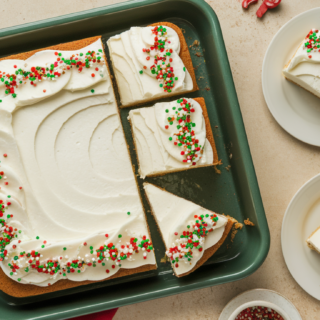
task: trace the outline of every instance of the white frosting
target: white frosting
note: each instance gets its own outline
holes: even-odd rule
[[[283,68],[283,73],[285,77],[317,96],[320,97],[320,48],[317,47],[310,50],[311,48],[306,47],[305,43],[310,42],[309,35],[300,45],[297,51],[294,55],[287,67]],[[320,31],[316,32],[314,31],[318,31],[314,29],[313,30],[318,38],[320,35]],[[312,42],[312,46],[318,45],[320,46],[320,42]]]
[[[147,254],[145,249],[135,252],[128,259],[120,261],[104,260],[104,264],[96,262],[96,267],[88,267],[88,264],[98,260],[96,249],[112,242],[119,251],[127,254],[132,249],[126,247],[132,238],[137,238],[139,244],[144,235],[148,236],[148,231],[119,116],[110,79],[101,52],[101,63],[92,63],[90,68],[84,68],[81,73],[75,68],[66,71],[56,80],[44,80],[36,82],[37,86],[31,86],[28,82],[16,88],[16,97],[4,94],[3,81],[0,86],[0,173],[4,172],[0,181],[0,199],[6,205],[9,199],[11,203],[5,211],[4,218],[10,213],[14,216],[6,220],[7,224],[22,231],[6,248],[8,252],[7,257],[0,264],[4,272],[15,280],[40,286],[52,284],[60,279],[68,279],[76,281],[105,279],[116,273],[121,268],[134,268],[147,264],[156,264],[153,252]],[[38,257],[40,265],[49,259],[58,260],[62,268],[74,260],[84,261],[81,272],[68,273],[64,276],[61,270],[54,274],[40,273],[30,267],[28,272],[25,271],[29,260],[26,256],[13,260],[21,251],[30,252],[35,249],[42,256]],[[46,66],[56,59],[55,50],[40,51],[25,61],[15,60],[5,60],[0,62],[0,70],[10,74],[21,68],[27,70],[34,66]],[[102,50],[101,40],[77,51],[57,51],[64,56]],[[13,261],[19,267],[10,276],[11,269],[7,264]],[[0,227],[0,236],[6,229]],[[66,65],[61,63],[61,72]],[[90,246],[94,248],[90,254]]]
[[[144,183],[144,188],[152,209],[153,214],[159,227],[164,242],[167,249],[180,244],[179,238],[182,233],[187,230],[188,225],[192,226],[196,222],[194,216],[208,215],[212,215],[212,212],[192,202],[174,195],[151,184]],[[206,237],[202,238],[201,244],[204,250],[200,252],[197,250],[193,250],[193,257],[190,262],[180,258],[177,268],[174,263],[172,266],[176,274],[179,275],[186,273],[193,269],[199,259],[200,260],[205,250],[215,245],[221,238],[225,230],[228,220],[225,216],[217,214],[218,220],[212,231]]]
[[[310,244],[320,253],[320,229],[317,229],[315,233],[307,239],[307,242]]]
[[[187,113],[182,110],[178,111],[181,106],[177,101],[157,103],[153,107],[141,108],[129,111],[129,119],[131,123],[140,167],[139,170],[141,178],[145,178],[146,176],[166,171],[184,169],[201,165],[208,165],[213,163],[214,157],[212,147],[206,136],[206,128],[201,106],[194,99],[184,99],[194,107],[194,112],[190,113],[191,119],[195,126],[192,128],[195,134],[196,140],[197,138],[202,149],[198,152],[198,157],[183,163],[187,156],[180,153],[186,150],[183,146],[175,145],[175,133],[180,132],[177,128],[178,121],[174,120],[172,126],[168,121],[168,117],[172,118],[177,116],[176,111],[182,115]],[[168,139],[172,137],[171,141]]]
[[[158,35],[159,39],[167,39],[166,49],[172,49],[171,57],[172,59],[171,65],[178,80],[174,82],[175,85],[171,93],[166,92],[159,86],[160,82],[156,79],[156,74],[152,74],[150,68],[154,63],[154,59],[155,55],[159,55],[160,50],[150,50],[150,54],[143,52],[143,48],[150,49],[154,44],[155,35],[151,32],[154,27],[132,27],[131,29],[111,38],[107,41],[116,79],[117,81],[121,102],[123,106],[131,105],[136,102],[140,102],[158,97],[170,95],[190,91],[193,89],[193,81],[188,71],[184,66],[183,62],[179,56],[180,48],[180,41],[176,32],[171,27],[166,27],[167,35],[163,36]],[[142,75],[139,71],[143,71]],[[147,60],[148,56],[151,59]]]

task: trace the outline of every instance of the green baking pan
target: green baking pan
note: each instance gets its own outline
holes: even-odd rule
[[[64,319],[130,304],[234,281],[247,277],[259,268],[268,254],[270,243],[269,231],[236,93],[218,18],[210,6],[202,0],[137,0],[81,12],[0,30],[0,56],[3,56],[102,34],[104,45],[109,37],[133,26],[147,25],[154,22],[167,21],[174,23],[182,29],[189,47],[200,91],[185,95],[189,97],[204,97],[216,142],[218,153],[223,163],[218,168],[210,167],[169,174],[161,177],[145,179],[147,181],[156,184],[179,196],[184,197],[214,211],[231,215],[241,222],[248,217],[256,227],[245,227],[237,233],[233,240],[230,236],[217,253],[200,268],[189,276],[179,279],[174,276],[170,264],[160,262],[165,254],[165,249],[155,223],[145,199],[144,201],[158,265],[158,271],[135,275],[29,298],[17,299],[0,292],[0,319]],[[137,171],[137,162],[129,124],[127,120],[128,108],[120,111],[123,125],[133,162]],[[142,180],[138,178],[139,187],[142,188]]]

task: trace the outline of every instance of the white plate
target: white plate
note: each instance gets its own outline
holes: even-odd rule
[[[320,146],[320,99],[305,90],[286,80],[282,74],[282,69],[292,57],[298,46],[312,28],[320,28],[320,8],[316,8],[305,12],[297,16],[291,20],[280,29],[271,42],[265,56],[262,71],[262,84],[264,96],[269,109],[276,120],[288,133],[300,140],[311,145]]]
[[[256,289],[247,291],[237,296],[228,303],[220,315],[219,320],[228,320],[232,313],[240,306],[245,303],[249,301],[260,300],[272,303],[276,305],[285,311],[291,320],[302,320],[301,316],[293,304],[284,297],[277,292],[265,289]]]
[[[281,234],[281,242],[283,255],[288,268],[293,277],[304,290],[316,299],[320,300],[320,254],[310,249],[306,244],[306,240],[315,229],[320,226],[320,174],[307,182],[296,194],[291,201],[287,209],[283,220]]]

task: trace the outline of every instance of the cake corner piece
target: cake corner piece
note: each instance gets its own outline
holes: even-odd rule
[[[188,46],[180,28],[174,24],[167,22],[160,22],[144,27],[134,27],[118,35],[111,37],[107,42],[116,82],[120,97],[120,108],[135,106],[164,98],[195,91],[199,89],[197,83],[195,74]]]

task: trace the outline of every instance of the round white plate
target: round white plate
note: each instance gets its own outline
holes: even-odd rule
[[[288,133],[300,140],[311,145],[320,146],[320,99],[296,85],[286,80],[281,71],[291,58],[300,44],[312,28],[320,28],[320,8],[316,8],[305,12],[297,16],[291,20],[280,29],[271,42],[265,56],[262,71],[262,84],[264,96],[269,109],[276,120]]]
[[[306,245],[306,240],[312,232],[320,226],[320,174],[307,182],[296,194],[291,201],[284,216],[281,233],[281,242],[283,255],[288,268],[293,277],[304,290],[316,299],[320,300],[320,254],[312,250]]]
[[[287,313],[291,320],[302,320],[301,316],[293,304],[284,297],[278,293],[270,290],[264,289],[255,289],[253,290],[247,291],[237,296],[228,303],[220,315],[219,320],[228,320],[232,313],[240,306],[245,303],[249,301],[259,300],[266,301],[272,303],[276,305],[282,309]]]

